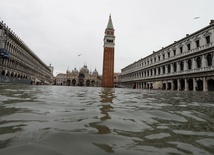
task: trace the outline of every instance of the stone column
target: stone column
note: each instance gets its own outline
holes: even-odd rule
[[[158,68],[156,68],[156,75],[160,75],[158,73]]]
[[[174,90],[174,83],[172,79],[171,84],[171,90]]]
[[[213,51],[212,58],[212,66],[214,66],[214,53]]]
[[[166,65],[165,68],[165,74],[168,74],[168,65]]]
[[[171,71],[172,74],[174,71],[174,67],[172,62],[170,65]]]
[[[168,90],[168,81],[166,81],[166,90]]]
[[[193,79],[192,77],[193,81],[193,91],[196,91],[197,83],[194,77]]]
[[[177,66],[176,64],[177,68],[177,72],[181,71],[180,70],[180,62],[177,62]]]
[[[179,92],[180,88],[180,80],[178,78],[177,82],[177,86],[179,87],[177,89]]]
[[[202,55],[202,68],[203,68],[207,67],[206,58],[205,60],[205,55]]]
[[[188,85],[187,79],[185,77],[184,81],[185,79],[185,91],[188,91],[189,90]]]
[[[165,66],[161,66],[160,69],[160,74],[163,74],[163,67]]]
[[[196,58],[193,58],[192,61],[192,68],[193,70],[197,68],[196,63]]]
[[[184,71],[188,70],[187,61],[188,60],[184,60]]]
[[[205,77],[203,77],[203,91],[208,91],[207,86],[208,88],[207,82]]]

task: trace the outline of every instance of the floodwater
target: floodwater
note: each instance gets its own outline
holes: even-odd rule
[[[190,154],[199,155],[209,155],[214,154],[214,92],[195,92],[156,90],[139,90],[115,88],[113,89],[89,87],[41,86],[23,85],[6,85],[0,84],[0,154],[3,155],[98,155],[106,155],[110,154],[114,155],[161,155],[182,155]]]

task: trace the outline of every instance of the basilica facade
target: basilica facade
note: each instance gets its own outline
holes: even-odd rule
[[[75,67],[71,72],[69,69],[65,72],[67,73],[61,73],[57,74],[56,79],[56,85],[73,86],[85,86],[96,87],[100,86],[101,80],[101,78],[98,73],[96,69],[92,72],[91,73],[85,64],[80,70],[77,70]]]

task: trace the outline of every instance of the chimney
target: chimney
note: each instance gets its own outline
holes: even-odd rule
[[[210,25],[213,24],[214,24],[214,20],[210,20]]]

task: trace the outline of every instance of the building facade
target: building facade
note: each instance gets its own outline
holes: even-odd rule
[[[53,79],[53,75],[50,68],[24,43],[11,29],[6,26],[6,24],[1,21],[0,24],[0,83],[24,83],[28,84],[32,83],[49,84],[51,83],[51,79]]]
[[[101,78],[98,73],[96,69],[92,72],[89,72],[89,70],[85,64],[79,71],[75,68],[75,69],[71,71],[67,70],[66,73],[62,74],[64,73],[57,74],[56,79],[56,85],[73,86],[85,86],[96,87],[100,86],[101,82]]]
[[[134,86],[139,89],[154,89],[177,90],[182,90],[189,91],[187,90],[198,91],[214,91],[214,20],[211,20],[209,25],[199,30],[192,34],[188,34],[183,38],[165,47],[158,51],[127,66],[121,70],[120,84],[121,84],[125,87],[132,87]]]
[[[114,50],[115,42],[114,29],[111,17],[111,14],[109,17],[108,25],[107,23],[107,28],[105,29],[104,44],[103,61],[103,66],[102,83],[102,87],[114,87]]]

